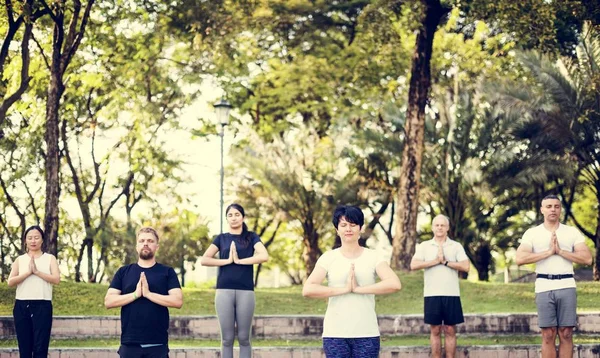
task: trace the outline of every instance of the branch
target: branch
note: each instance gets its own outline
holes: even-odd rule
[[[94,118],[94,115],[91,110],[90,105],[91,100],[94,89],[91,89],[89,93],[87,102],[86,106],[91,119],[92,119],[93,130],[92,134],[91,151],[92,160],[94,168],[95,181],[93,189],[90,192],[85,201],[89,203],[95,195],[99,188],[101,183],[101,178],[99,170],[101,165],[97,161],[95,155],[95,142],[96,126],[96,122]]]
[[[26,182],[22,178],[18,179],[22,182],[23,186],[26,190],[27,193],[29,197],[33,212],[37,222],[41,222],[41,219],[38,214],[38,210],[35,203],[35,199],[30,190],[29,187]]]
[[[388,200],[382,204],[382,205],[376,214],[371,208],[372,213],[374,214],[373,218],[369,223],[366,228],[364,233],[361,235],[361,239],[366,240],[371,236],[381,217],[385,212],[390,203],[389,198],[388,199]],[[385,232],[385,228],[382,227]]]
[[[123,186],[123,190],[118,194],[116,198],[112,200],[107,209],[105,213],[101,213],[102,221],[104,221],[107,219],[110,212],[120,198],[122,196],[129,192],[130,187],[133,181],[134,176],[133,172],[131,172],[127,180],[125,185]]]
[[[83,196],[83,192],[81,187],[81,183],[75,167],[72,160],[69,149],[66,134],[66,124],[67,120],[63,118],[62,124],[62,128],[61,133],[63,144],[63,149],[67,163],[71,171],[73,184],[74,184],[76,197],[79,205],[86,228],[91,226],[91,219],[89,211],[89,207],[88,203],[84,201]]]
[[[37,40],[35,37],[36,36],[32,34],[32,38],[34,42],[35,42],[46,65],[48,70],[51,70],[51,67],[47,57],[42,46],[41,45]]]
[[[59,20],[55,14],[52,11],[48,5],[45,0],[39,0],[42,4],[45,10],[49,14],[53,21],[53,22],[58,23],[59,21]]]
[[[14,236],[14,234],[12,234],[10,229],[8,228],[7,224],[1,215],[0,216],[0,223],[2,226],[5,232],[9,234],[9,238],[10,236]],[[18,247],[15,243],[16,242],[20,242],[20,240],[9,240],[9,242],[17,252],[21,253],[22,251],[22,247]]]
[[[16,33],[24,20],[23,16],[20,16],[16,22],[9,23],[9,27],[5,38],[0,49],[0,73],[3,73],[4,65],[8,56],[10,44],[11,44],[13,40]],[[9,15],[9,19],[12,19],[12,15]],[[5,0],[8,1],[10,0]]]
[[[282,221],[279,221],[276,226],[276,227],[271,236],[264,244],[265,247],[269,247],[273,242],[279,229],[282,224]]]
[[[20,99],[23,94],[27,89],[30,81],[29,72],[30,59],[29,48],[29,42],[31,38],[33,26],[31,22],[26,24],[21,45],[21,54],[22,62],[20,84],[19,88],[10,96],[4,101],[0,107],[0,124],[4,122],[7,111],[16,101]]]
[[[8,188],[5,181],[3,180],[1,176],[0,177],[0,185],[2,188],[4,192],[6,198],[9,203],[19,218],[19,219],[22,224],[22,226],[25,226],[26,220],[25,216],[20,210],[14,199],[10,194],[8,190]]]
[[[65,45],[64,55],[61,60],[61,73],[64,74],[69,64],[77,50],[84,36],[85,30],[90,16],[91,10],[95,0],[89,0],[84,11],[78,31],[77,30],[77,20],[78,20],[81,7],[81,2],[78,0],[74,0],[75,7],[67,38]]]

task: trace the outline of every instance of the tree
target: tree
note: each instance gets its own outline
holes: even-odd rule
[[[45,59],[50,75],[50,80],[46,102],[46,119],[45,138],[46,148],[45,179],[46,185],[44,226],[49,252],[57,256],[58,249],[59,209],[60,187],[59,174],[60,170],[59,139],[60,128],[59,111],[61,99],[65,89],[64,77],[83,39],[90,16],[91,10],[95,0],[89,0],[84,8],[79,0],[74,0],[72,6],[67,7],[67,0],[62,0],[52,5],[52,9],[44,0],[40,0],[47,11],[54,25],[51,57]],[[64,28],[67,21],[67,29]]]
[[[598,55],[600,51],[600,36],[597,29],[588,24],[584,28],[575,59],[563,57],[556,61],[534,52],[524,54],[521,58],[523,64],[529,71],[532,82],[526,83],[514,81],[509,83],[502,93],[501,104],[507,106],[506,115],[518,123],[520,130],[515,133],[517,138],[528,141],[529,156],[538,160],[531,160],[528,167],[522,166],[524,171],[537,171],[537,177],[552,185],[562,195],[566,217],[571,219],[580,230],[596,244],[596,263],[594,267],[594,279],[600,280],[599,260],[600,232],[600,215],[597,219],[595,233],[587,229],[579,222],[577,214],[572,208],[578,190],[588,189],[596,199],[596,205],[600,205],[600,130],[599,81],[600,75]]]
[[[236,174],[247,177],[247,181],[261,187],[261,191],[268,192],[274,207],[278,208],[287,218],[296,222],[303,242],[303,255],[306,273],[312,272],[324,245],[333,238],[332,231],[328,224],[334,207],[338,202],[346,202],[343,195],[347,195],[343,174],[337,168],[345,163],[340,161],[331,139],[327,137],[321,138],[313,131],[303,128],[286,133],[283,138],[273,138],[271,142],[266,143],[255,135],[245,144],[233,152],[235,160]]]

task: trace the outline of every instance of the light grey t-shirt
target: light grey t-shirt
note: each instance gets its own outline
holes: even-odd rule
[[[459,280],[458,275],[458,271],[442,264],[426,268],[424,274],[424,297],[439,296],[460,296]],[[468,259],[463,246],[459,243],[447,237],[442,247],[445,259],[451,262],[460,262]],[[417,245],[414,257],[421,261],[431,261],[437,258],[439,246],[435,239],[432,239]]]

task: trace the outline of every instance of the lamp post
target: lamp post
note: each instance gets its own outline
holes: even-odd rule
[[[217,118],[221,126],[221,130],[219,134],[221,142],[220,171],[220,233],[223,233],[224,201],[224,134],[224,130],[225,126],[229,123],[229,114],[233,106],[226,100],[223,98],[214,105],[215,110]]]

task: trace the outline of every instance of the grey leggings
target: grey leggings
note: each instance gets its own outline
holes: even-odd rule
[[[255,296],[254,291],[245,290],[223,289],[216,289],[215,306],[221,330],[221,350],[222,358],[233,358],[233,346],[235,335],[235,325],[237,324],[238,341],[240,348],[240,358],[250,358],[252,355],[251,351],[250,336],[255,305]]]

